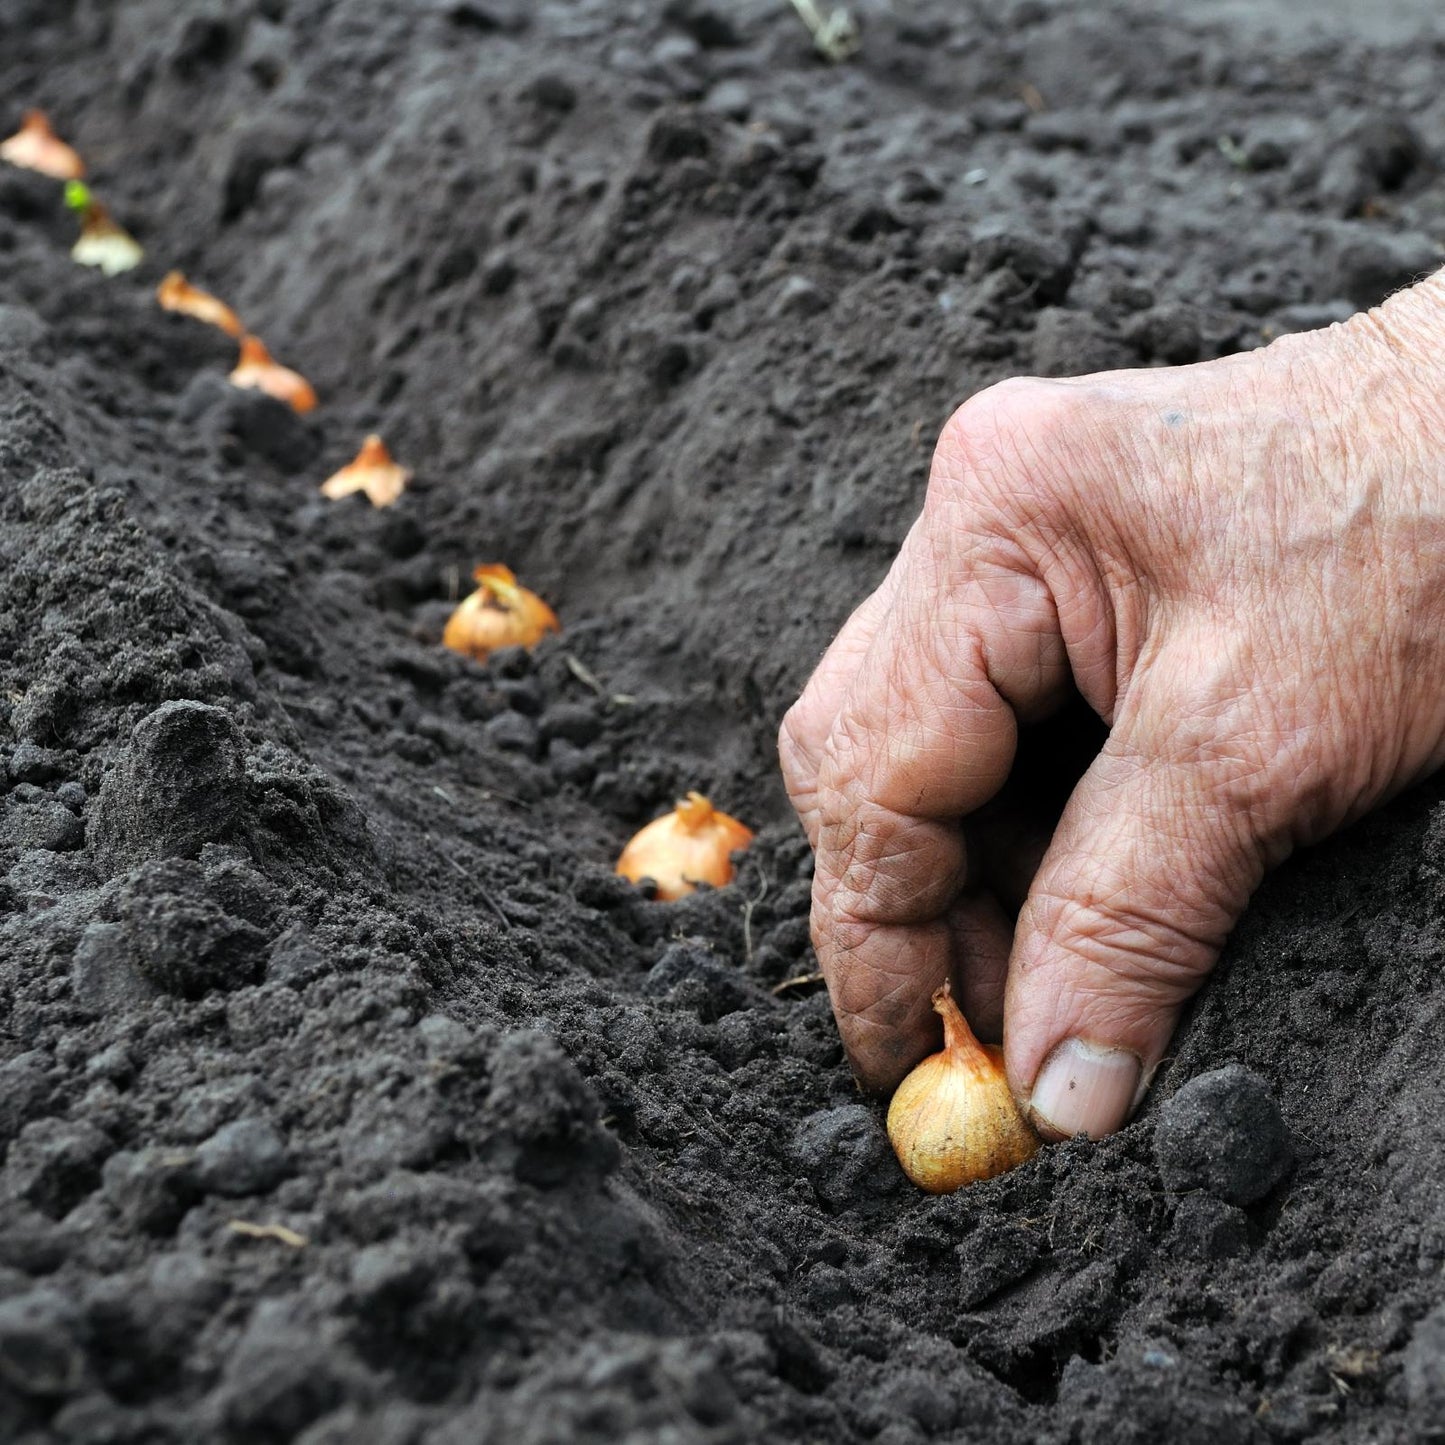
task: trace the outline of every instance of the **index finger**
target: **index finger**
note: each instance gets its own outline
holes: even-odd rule
[[[813,938],[843,1040],[861,1084],[870,1089],[889,1090],[937,1041],[931,994],[967,960],[955,959],[947,912],[966,880],[967,862],[959,820],[991,798],[1007,779],[1017,741],[1016,707],[1033,711],[1062,694],[1070,676],[1051,597],[1031,570],[981,544],[970,556],[966,542],[905,575],[861,662],[824,745],[817,786],[818,830],[813,898]]]
[[[827,740],[861,659],[865,656],[882,619],[892,605],[898,568],[897,562],[879,587],[855,609],[826,651],[801,695],[784,717],[779,733],[779,757],[787,792],[812,847],[817,847],[819,828],[817,805],[818,774]]]

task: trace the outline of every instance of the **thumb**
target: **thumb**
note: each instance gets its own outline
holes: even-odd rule
[[[1204,980],[1263,873],[1265,849],[1254,826],[1255,814],[1237,783],[1249,771],[1212,761],[1230,750],[1213,747],[1183,759],[1150,755],[1119,741],[1117,731],[1074,791],[1017,921],[1004,1010],[1006,1053],[1011,1083],[1044,1137],[1106,1136],[1127,1121],[1168,1045],[1182,1005]]]

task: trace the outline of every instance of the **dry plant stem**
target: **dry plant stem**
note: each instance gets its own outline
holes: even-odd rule
[[[775,997],[789,990],[823,982],[825,977],[819,970],[805,974],[797,975],[784,980],[772,987],[771,992]]]
[[[574,654],[569,652],[564,654],[564,662],[573,676],[604,700],[614,706],[630,706],[635,704],[637,698],[631,694],[609,692],[599,678]]]
[[[277,1224],[258,1224],[238,1219],[228,1221],[228,1227],[232,1232],[245,1237],[260,1240],[272,1240],[286,1245],[291,1248],[298,1249],[305,1247],[308,1242],[307,1237],[285,1226]]]
[[[987,1068],[992,1062],[985,1048],[976,1037],[952,995],[951,985],[945,984],[934,998],[934,1009],[941,1017],[944,1034],[944,1049],[959,1062],[967,1062],[973,1066]]]

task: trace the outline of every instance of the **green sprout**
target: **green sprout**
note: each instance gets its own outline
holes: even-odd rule
[[[143,258],[143,249],[135,239],[112,219],[106,207],[96,199],[88,187],[78,180],[67,181],[64,192],[64,205],[80,215],[81,233],[71,251],[72,257],[81,264],[97,268],[109,277],[134,268]]]
[[[835,8],[825,15],[814,0],[792,0],[795,9],[812,37],[815,46],[829,62],[838,63],[848,58],[858,50],[861,40],[857,24],[847,9],[841,6]]]
[[[1243,171],[1250,171],[1252,167],[1247,154],[1241,146],[1229,134],[1221,134],[1217,139],[1216,143],[1219,151],[1228,162],[1237,169]]]

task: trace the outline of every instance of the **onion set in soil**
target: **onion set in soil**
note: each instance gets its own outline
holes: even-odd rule
[[[44,112],[32,108],[24,114],[19,132],[0,143],[0,160],[63,181],[79,180],[84,176],[86,168],[79,154],[57,136]]]
[[[234,310],[216,297],[190,283],[181,272],[173,270],[167,274],[157,288],[157,301],[163,309],[186,315],[216,327],[238,339],[244,334],[244,328]]]
[[[458,605],[444,629],[443,643],[446,647],[483,661],[493,652],[514,646],[532,649],[547,633],[560,631],[560,622],[551,608],[537,595],[519,584],[511,570],[503,564],[487,564],[476,568],[473,575],[479,587]]]
[[[1039,1147],[1039,1140],[1019,1110],[1007,1082],[1001,1049],[978,1042],[946,984],[933,995],[933,1007],[943,1018],[944,1048],[919,1064],[900,1084],[887,1111],[887,1131],[902,1168],[912,1182],[932,1194],[950,1193],[967,1184],[994,1177],[1029,1159]]]
[[[82,230],[72,249],[71,256],[80,264],[98,269],[108,276],[114,276],[135,268],[143,260],[144,252],[139,243],[113,219],[107,207],[97,200],[87,186],[79,180],[71,180],[66,184],[65,195],[66,206],[80,214]]]
[[[656,897],[669,902],[692,893],[699,882],[721,887],[731,882],[734,872],[731,854],[746,848],[753,841],[754,832],[738,820],[716,809],[706,797],[694,791],[676,804],[675,809],[642,828],[627,845],[616,864],[616,873],[636,883],[649,878],[656,884]]]
[[[258,390],[292,407],[297,413],[304,414],[313,411],[318,404],[317,394],[309,382],[298,373],[276,362],[259,338],[249,334],[242,337],[239,360],[229,379],[237,387]]]
[[[339,499],[360,491],[366,495],[375,508],[389,507],[399,499],[411,478],[413,472],[395,462],[381,437],[374,434],[367,437],[354,460],[340,469],[323,483],[320,490],[328,498]]]

